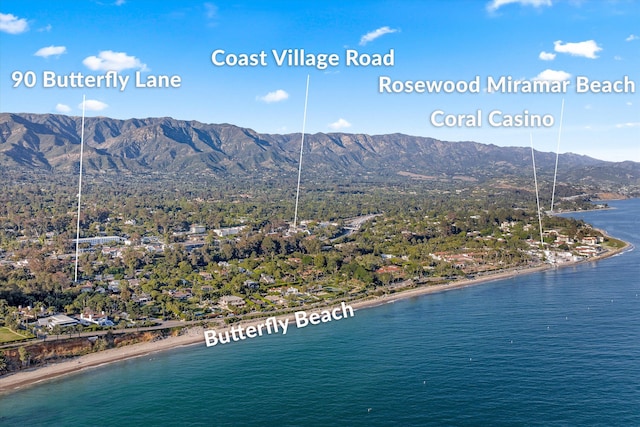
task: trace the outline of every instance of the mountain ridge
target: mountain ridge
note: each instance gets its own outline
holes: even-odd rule
[[[301,133],[265,134],[231,124],[208,124],[193,120],[180,120],[169,117],[120,119],[104,117],[85,117],[85,167],[86,172],[176,173],[180,172],[205,173],[222,176],[228,174],[251,175],[295,173],[298,167]],[[340,175],[363,174],[396,175],[400,172],[425,176],[467,176],[480,181],[502,176],[529,176],[531,172],[531,150],[524,147],[502,147],[470,141],[451,142],[399,133],[376,135],[337,133],[306,134],[303,167],[308,175]],[[81,117],[52,114],[18,113],[0,113],[0,166],[7,170],[27,169],[53,171],[68,171],[77,169],[79,161]],[[585,176],[625,185],[640,185],[640,163],[630,161],[614,163],[572,153],[560,154],[560,178],[582,180]],[[553,173],[556,153],[536,152],[536,165],[541,174]]]

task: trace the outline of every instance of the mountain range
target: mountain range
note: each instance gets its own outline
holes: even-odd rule
[[[205,173],[223,177],[232,174],[246,177],[297,173],[300,150],[301,134],[262,134],[250,129],[227,124],[207,124],[194,121],[177,120],[169,117],[120,120],[103,117],[85,118],[83,167],[86,172],[145,173]],[[478,181],[507,176],[532,176],[531,149],[526,147],[505,147],[468,141],[450,142],[398,133],[381,135],[338,133],[305,134],[303,165],[306,174],[322,176],[373,174],[382,176],[401,175],[415,179],[460,179]],[[0,166],[5,170],[73,171],[78,169],[81,137],[81,118],[55,114],[0,113]],[[591,182],[606,185],[640,187],[640,162],[608,162],[581,155],[566,153],[559,156],[559,179],[574,182]],[[552,174],[555,166],[556,153],[536,152],[536,165],[540,174]]]

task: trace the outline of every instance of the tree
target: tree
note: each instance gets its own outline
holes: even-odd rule
[[[29,366],[30,362],[30,358],[31,356],[25,347],[21,347],[18,349],[19,357],[23,367],[25,366]]]
[[[327,265],[327,261],[326,257],[322,254],[318,254],[314,259],[314,264],[316,268],[321,269],[325,268]]]
[[[21,324],[19,318],[17,317],[17,313],[13,313],[15,314],[7,319],[5,317],[5,323],[8,328],[16,332],[19,332],[20,326]]]
[[[53,332],[51,333],[56,335],[56,339],[58,339],[60,334],[62,334],[63,331],[61,326],[59,325],[54,325],[52,329],[50,330]]]
[[[266,235],[262,241],[260,247],[262,254],[269,255],[272,259],[273,257],[277,251],[277,243],[268,235]]]
[[[314,236],[303,239],[301,242],[301,245],[305,252],[309,254],[316,254],[320,252],[322,246],[320,241]]]
[[[4,351],[0,351],[0,372],[3,372],[7,370],[8,368],[7,360],[5,355]]]
[[[132,248],[126,248],[123,254],[123,261],[128,270],[129,274],[133,274],[137,268],[139,268],[143,265],[141,260],[142,256],[140,252]]]
[[[378,274],[378,277],[381,283],[385,286],[389,286],[393,278],[392,274],[385,272],[386,273],[382,273]]]
[[[6,325],[6,317],[8,316],[9,312],[9,306],[6,300],[4,299],[0,299],[0,321],[5,322]]]
[[[102,351],[107,349],[108,348],[108,344],[106,339],[102,338],[99,338],[95,341],[94,346],[94,350],[97,351]]]

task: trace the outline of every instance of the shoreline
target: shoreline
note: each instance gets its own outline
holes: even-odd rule
[[[604,208],[599,208],[587,209],[568,211],[564,211],[552,212],[550,215],[556,216],[567,215],[578,213],[582,213],[595,212],[602,211],[615,210],[618,208],[614,207],[608,207]]]
[[[204,326],[188,328],[185,334],[177,336],[171,336],[158,341],[133,344],[92,353],[62,361],[51,363],[10,374],[0,377],[0,396],[48,381],[64,377],[109,364],[139,357],[158,352],[200,343],[205,345],[204,336]],[[545,271],[557,268],[572,267],[583,263],[594,262],[617,255],[635,246],[625,241],[625,246],[615,249],[611,249],[604,253],[585,260],[557,265],[545,264],[514,270],[507,270],[481,277],[458,280],[438,285],[427,285],[377,297],[358,300],[348,303],[355,310],[361,310],[420,296],[465,288],[482,284]],[[265,319],[261,317],[224,326],[223,332],[238,324],[245,326],[258,324]],[[287,313],[275,317],[283,320],[287,318],[293,320],[293,313]],[[305,310],[309,312],[320,311],[332,306],[328,306]]]

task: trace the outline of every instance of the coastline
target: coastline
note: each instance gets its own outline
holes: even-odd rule
[[[0,377],[0,396],[47,381],[81,372],[104,365],[147,355],[153,353],[189,345],[204,344],[204,328],[199,326],[186,329],[186,333],[181,335],[168,337],[158,341],[140,343],[96,352],[59,362],[52,363]],[[349,303],[354,310],[370,308],[400,300],[474,286],[486,283],[544,271],[556,268],[571,267],[579,264],[599,261],[623,252],[634,246],[625,241],[625,246],[615,249],[611,249],[604,253],[585,260],[557,265],[545,264],[522,269],[508,270],[480,277],[453,281],[445,284],[425,286],[404,290],[397,293],[383,295],[379,297],[357,300]],[[255,325],[265,319],[261,317],[225,326],[223,330],[229,330],[232,326],[240,324],[244,326]],[[293,312],[275,317],[282,320],[288,318],[293,320]],[[319,311],[326,307],[307,310],[310,312]]]
[[[614,207],[609,207],[603,208],[605,207],[601,208],[585,209],[580,210],[566,211],[562,211],[552,212],[551,215],[556,216],[569,215],[577,213],[595,212],[600,211],[614,210],[618,208]]]

